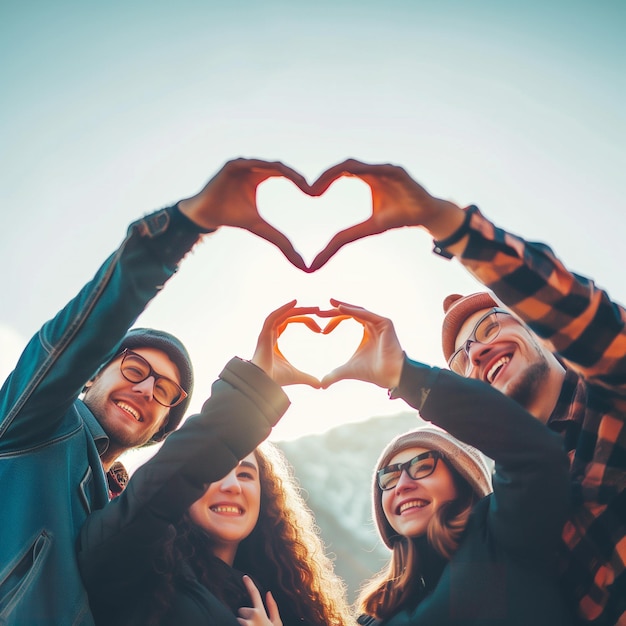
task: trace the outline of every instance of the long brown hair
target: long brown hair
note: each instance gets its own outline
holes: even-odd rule
[[[356,603],[357,611],[381,619],[388,619],[404,607],[417,605],[423,593],[423,582],[421,574],[425,556],[421,551],[416,540],[396,534],[392,539],[392,554],[389,564],[377,575],[363,585]],[[456,499],[439,507],[429,522],[426,531],[426,546],[447,561],[457,550],[472,509],[478,497],[469,484],[454,468],[447,464],[451,472],[458,494]],[[379,488],[378,498],[383,496]]]
[[[252,533],[239,544],[233,567],[249,575],[264,591],[271,591],[277,603],[285,626],[289,626],[289,616],[308,626],[344,626],[352,621],[346,599],[345,584],[334,572],[333,565],[326,553],[312,514],[303,499],[291,468],[280,450],[268,441],[254,451],[258,463],[261,488],[261,499],[259,519]],[[200,529],[185,515],[164,543],[163,551],[156,566],[159,573],[159,582],[154,591],[148,624],[159,624],[159,618],[167,614],[174,596],[176,575],[183,561],[194,571],[200,582],[225,604],[229,605],[235,614],[242,596],[242,586],[238,578],[224,579],[224,564],[212,555],[210,536]]]

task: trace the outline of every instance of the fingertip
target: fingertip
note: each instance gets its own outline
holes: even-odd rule
[[[309,268],[307,266],[304,260],[300,254],[294,251],[291,255],[285,254],[285,255],[292,265],[303,272],[308,273]]]

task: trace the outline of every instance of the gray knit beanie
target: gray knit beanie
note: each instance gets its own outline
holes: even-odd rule
[[[167,354],[179,371],[181,387],[187,392],[187,396],[181,403],[170,409],[167,424],[154,435],[148,443],[155,443],[164,440],[166,436],[177,428],[185,412],[190,400],[193,389],[194,380],[191,359],[185,347],[180,340],[171,334],[160,330],[148,328],[134,328],[127,333],[121,343],[115,356],[101,367],[105,367],[125,349],[143,348],[152,348],[160,350]]]
[[[441,428],[433,424],[429,423],[395,437],[384,449],[376,465],[373,477],[373,515],[380,535],[387,547],[392,548],[392,538],[396,533],[387,520],[382,507],[382,492],[378,486],[376,476],[378,471],[389,464],[390,459],[402,450],[414,447],[419,447],[442,452],[445,462],[459,473],[461,477],[467,481],[480,499],[492,492],[491,472],[482,453],[475,448],[457,439]]]

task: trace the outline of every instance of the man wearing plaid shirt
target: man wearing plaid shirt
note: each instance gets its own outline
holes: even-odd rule
[[[494,226],[474,206],[466,209],[432,196],[401,168],[391,165],[372,165],[350,160],[327,170],[312,187],[319,195],[338,177],[348,175],[360,177],[372,187],[373,211],[369,219],[336,235],[310,266],[315,271],[347,242],[402,226],[421,226],[435,238],[435,252],[447,258],[456,257],[470,272],[493,292],[446,298],[442,338],[445,356],[452,370],[464,376],[479,378],[515,399],[551,429],[561,434],[570,456],[573,502],[571,515],[563,530],[565,553],[562,581],[582,623],[606,626],[626,626],[626,342],[626,310],[613,302],[589,280],[569,272],[546,245],[527,242]]]

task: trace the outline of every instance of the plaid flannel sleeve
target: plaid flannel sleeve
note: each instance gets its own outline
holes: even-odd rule
[[[550,349],[558,353],[571,367],[579,372],[588,380],[626,393],[626,312],[623,307],[611,301],[608,295],[589,279],[570,272],[545,244],[528,242],[497,227],[475,209],[469,223],[469,241],[459,261],[481,282],[495,293],[501,301],[528,323],[535,333],[546,341]]]

